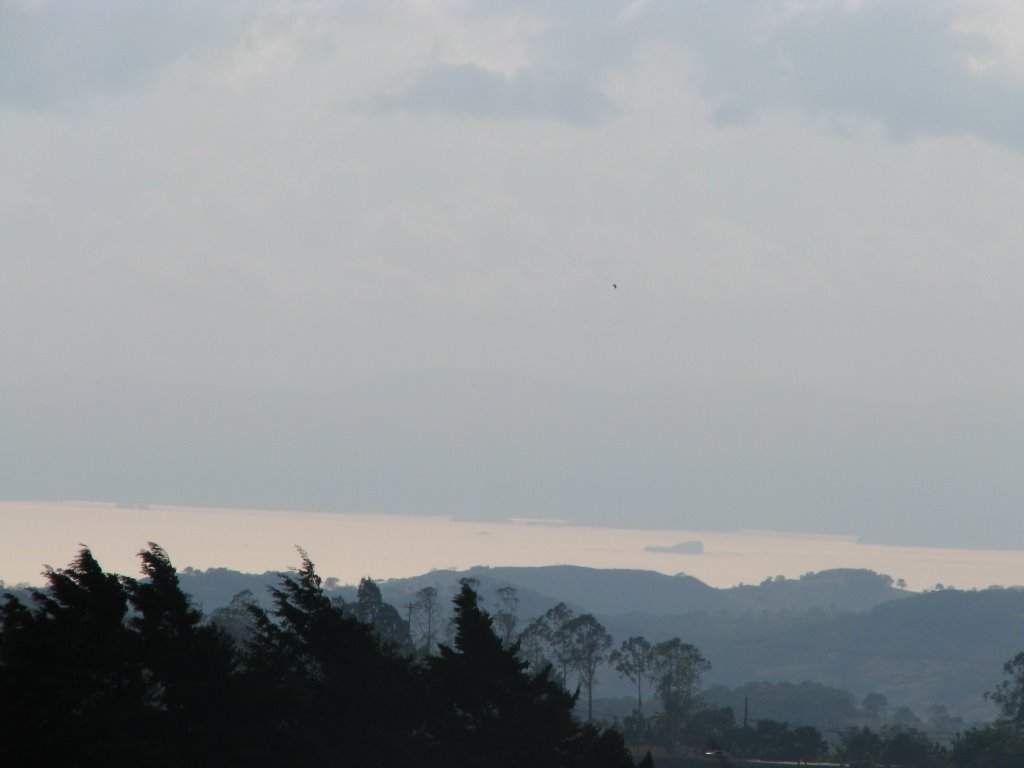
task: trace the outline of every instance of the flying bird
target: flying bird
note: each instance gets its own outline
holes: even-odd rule
[[[615,283],[612,284],[613,289],[617,289],[617,284]]]

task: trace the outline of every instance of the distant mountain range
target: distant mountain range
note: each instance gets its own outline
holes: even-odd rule
[[[603,616],[675,616],[701,612],[741,615],[751,612],[801,612],[813,610],[831,613],[864,611],[885,602],[909,597],[914,594],[893,587],[892,578],[864,569],[836,569],[806,574],[798,579],[770,578],[760,584],[714,588],[694,577],[682,574],[670,576],[655,572],[630,569],[602,569],[562,565],[534,567],[476,567],[465,570],[434,570],[416,577],[386,580],[379,583],[386,600],[399,607],[413,598],[416,591],[426,586],[434,586],[443,594],[454,594],[460,578],[476,578],[485,600],[501,586],[515,586],[519,592],[521,613],[525,618],[538,615],[559,601],[566,602],[575,609]],[[238,592],[248,588],[259,595],[278,578],[275,572],[247,574],[223,568],[212,568],[205,571],[187,568],[180,574],[186,589],[209,610],[226,604]],[[328,587],[345,599],[355,599],[355,585],[339,585],[331,579]]]
[[[706,683],[737,686],[750,681],[823,683],[849,690],[859,698],[872,691],[884,694],[894,706],[908,706],[921,715],[935,704],[969,720],[985,720],[994,713],[982,695],[1000,680],[1002,663],[1024,648],[1024,589],[993,589],[978,591],[941,590],[917,594],[893,588],[891,578],[867,570],[841,569],[808,574],[798,579],[771,579],[755,585],[716,589],[694,578],[633,570],[606,570],[569,566],[474,568],[465,571],[435,570],[417,577],[380,582],[383,596],[404,615],[417,590],[434,585],[444,598],[454,594],[459,578],[476,578],[485,607],[496,605],[495,591],[504,585],[518,588],[520,626],[562,600],[577,611],[597,614],[618,642],[631,635],[643,635],[654,641],[676,636],[698,646],[714,666]],[[247,588],[264,597],[264,585],[277,579],[274,573],[251,575],[223,569],[182,571],[183,586],[209,611],[228,602],[233,594]],[[628,695],[630,689],[609,669],[601,675],[600,696]],[[327,580],[332,593],[353,600],[356,588]]]
[[[415,578],[390,580],[384,583],[384,594],[402,602],[411,591],[435,582],[454,582],[463,577],[478,578],[485,594],[501,585],[513,585],[523,591],[545,596],[540,604],[563,601],[578,609],[604,616],[644,614],[660,616],[678,615],[699,611],[741,614],[750,611],[803,611],[813,609],[832,611],[862,611],[884,602],[905,597],[907,593],[893,587],[891,578],[867,570],[839,569],[807,574],[799,579],[766,580],[760,584],[721,588],[712,587],[694,577],[683,574],[670,576],[655,572],[629,569],[601,569],[563,565],[535,567],[477,567],[463,571],[435,571]]]

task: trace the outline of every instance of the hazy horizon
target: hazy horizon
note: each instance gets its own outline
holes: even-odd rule
[[[75,501],[42,503],[0,501],[0,517],[8,526],[0,540],[0,578],[10,585],[20,582],[42,584],[42,566],[64,567],[85,544],[108,571],[134,575],[138,569],[137,552],[154,540],[166,549],[178,568],[226,568],[253,573],[284,571],[298,563],[297,545],[308,551],[323,578],[336,577],[344,584],[356,584],[367,575],[379,580],[416,576],[435,570],[506,566],[579,565],[589,567],[651,570],[670,575],[685,573],[718,588],[757,583],[780,575],[790,578],[834,568],[864,568],[906,581],[909,591],[921,591],[941,584],[948,588],[974,589],[1024,585],[1024,552],[888,546],[858,542],[853,537],[816,535],[774,531],[720,531],[587,527],[569,525],[555,521],[459,519],[449,517],[170,507],[133,507]],[[647,547],[670,547],[683,541],[701,541],[704,554],[678,554],[648,551]]]
[[[1024,549],[1024,527],[1006,521],[1024,501],[1024,486],[1012,464],[1024,421],[1012,402],[990,400],[984,404],[960,400],[900,404],[789,387],[746,384],[614,392],[499,372],[422,371],[388,375],[336,392],[114,379],[68,382],[52,380],[0,391],[0,413],[8,449],[0,463],[0,486],[11,499],[73,498],[148,504],[485,517],[551,517],[582,525],[733,530],[745,528],[856,536],[867,541],[900,545]]]

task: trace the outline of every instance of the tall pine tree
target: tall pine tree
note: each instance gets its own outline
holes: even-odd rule
[[[545,671],[529,674],[527,663],[518,657],[518,643],[506,648],[494,630],[492,618],[480,608],[477,594],[470,582],[464,581],[454,601],[456,631],[453,646],[440,645],[440,655],[429,660],[429,677],[434,699],[427,729],[439,764],[456,767],[487,766],[506,768],[528,765],[543,768],[565,768],[585,765],[612,768],[633,766],[619,734],[611,732],[600,733],[573,720],[575,697],[551,680]]]

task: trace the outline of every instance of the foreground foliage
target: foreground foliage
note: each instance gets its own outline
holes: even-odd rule
[[[274,607],[266,612],[254,601],[242,601],[233,609],[231,633],[207,621],[182,590],[167,553],[154,543],[141,553],[143,581],[104,572],[87,548],[66,569],[47,570],[48,589],[33,592],[30,606],[7,594],[0,611],[0,737],[5,765],[30,766],[73,765],[224,766],[350,765],[446,767],[509,766],[626,768],[634,765],[619,734],[580,724],[571,714],[576,700],[544,672],[531,673],[517,654],[518,645],[502,643],[470,582],[463,583],[455,602],[455,641],[425,663],[416,662],[393,632],[382,632],[350,611],[326,597],[312,562],[303,552],[301,566],[282,577],[272,592]]]
[[[700,683],[710,665],[697,648],[676,638],[656,643],[634,635],[612,651],[613,639],[595,618],[559,604],[516,634],[517,598],[511,587],[501,596],[495,617],[481,609],[474,580],[461,581],[447,643],[439,642],[442,621],[436,590],[422,589],[404,621],[371,580],[363,580],[352,604],[328,596],[307,554],[270,589],[271,608],[265,609],[246,591],[207,619],[184,592],[166,551],[152,543],[140,553],[142,580],[106,573],[86,547],[66,569],[46,569],[47,588],[20,598],[5,594],[0,613],[0,764],[18,766],[82,765],[228,766],[352,765],[438,768],[535,766],[539,768],[626,768],[634,764],[624,744],[659,745],[669,752],[800,762],[835,759],[860,768],[897,765],[913,768],[1019,768],[1024,762],[1024,652],[1004,665],[1005,680],[987,695],[1000,709],[1000,721],[952,736],[947,747],[907,722],[844,728],[830,749],[818,728],[761,718],[738,726],[733,706],[713,706]],[[598,669],[605,662],[636,687],[636,710],[622,722],[623,733],[582,723],[572,715],[582,689],[590,700]],[[854,710],[852,697],[815,689],[819,704]],[[878,715],[887,705],[884,695],[866,695],[859,712]],[[644,716],[644,692],[653,693],[662,708],[652,716]],[[781,697],[799,686],[760,683]],[[420,637],[415,641],[409,630],[415,614]],[[578,680],[575,694],[568,685],[570,674]]]

